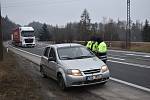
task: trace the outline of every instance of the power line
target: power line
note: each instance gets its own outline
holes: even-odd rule
[[[5,3],[10,4],[16,4],[25,3],[29,3],[28,0],[25,1],[19,0],[14,2],[13,0],[12,1],[12,2],[9,1],[8,3],[7,0],[5,0]],[[37,0],[29,0],[30,2],[34,2],[32,1],[36,2],[39,0]],[[40,0],[40,1],[44,2],[44,0]],[[50,1],[51,0],[47,0],[45,1]],[[57,0],[52,0],[55,1]]]
[[[79,0],[64,0],[66,1],[62,1],[56,2],[58,1],[52,2],[44,2],[40,3],[42,2],[37,2],[25,4],[17,5],[13,5],[2,7],[2,9],[10,8],[19,7],[38,7],[45,5],[53,5],[64,4],[76,2],[81,1]],[[46,3],[44,4],[41,3]],[[41,6],[39,6],[39,5],[40,5]]]

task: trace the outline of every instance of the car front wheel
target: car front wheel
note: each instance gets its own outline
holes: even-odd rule
[[[59,74],[57,78],[59,87],[63,90],[66,90],[66,87],[63,76],[60,74]]]

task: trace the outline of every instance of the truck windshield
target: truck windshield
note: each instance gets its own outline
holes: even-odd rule
[[[34,35],[34,31],[22,31],[21,34],[21,36],[26,37],[33,37]]]
[[[80,46],[75,46],[77,47],[62,47],[57,49],[59,57],[61,60],[76,59],[81,59],[94,57],[94,54],[84,47]]]

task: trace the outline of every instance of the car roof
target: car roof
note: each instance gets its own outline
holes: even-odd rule
[[[50,47],[59,48],[64,47],[70,47],[79,46],[83,46],[83,45],[75,43],[62,43],[60,44],[53,44],[46,47]]]

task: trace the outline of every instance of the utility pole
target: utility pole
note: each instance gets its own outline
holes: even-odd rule
[[[1,20],[2,22],[1,11],[1,3],[0,6],[0,61],[4,60],[3,59],[3,40],[2,31],[2,27],[1,22],[2,24]]]
[[[127,0],[127,20],[126,33],[126,49],[130,48],[131,44],[130,45],[131,39],[131,23],[130,10],[130,0]]]

